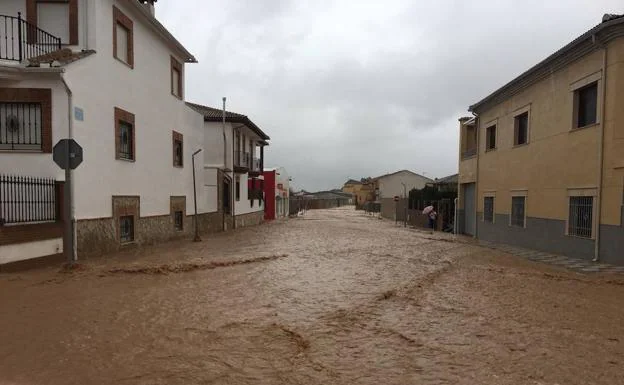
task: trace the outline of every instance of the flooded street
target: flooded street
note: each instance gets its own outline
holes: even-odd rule
[[[620,276],[582,275],[524,260],[442,236],[402,228],[350,209],[309,211],[305,217],[205,237],[201,243],[178,242],[86,262],[83,270],[63,274],[56,268],[0,275],[0,384],[499,384],[624,384],[624,279]]]

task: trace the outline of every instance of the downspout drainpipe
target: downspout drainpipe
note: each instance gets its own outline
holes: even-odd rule
[[[70,224],[67,230],[71,232],[71,245],[68,245],[72,251],[71,263],[77,262],[77,245],[76,238],[77,234],[75,214],[75,198],[74,200],[75,185],[72,181],[73,170],[66,170],[66,179],[65,183],[69,184],[69,196],[65,202],[69,201],[70,211]],[[72,114],[73,106],[73,93],[64,76],[64,70],[60,75],[60,76],[68,97],[68,139],[73,139],[73,118]]]
[[[235,187],[236,189],[236,178],[233,172],[232,177],[231,199],[232,205],[233,227],[233,229],[236,229],[236,223],[235,206],[236,198],[235,196],[236,192]],[[231,159],[234,159],[235,150],[234,145],[235,147],[235,129],[233,124],[232,126],[232,150],[233,158]]]
[[[475,127],[477,134],[477,140],[476,147],[477,145],[476,158],[476,165],[475,188],[475,194],[474,211],[475,209],[474,222],[475,226],[474,227],[475,232],[474,237],[476,240],[478,237],[478,227],[477,229],[478,223],[477,214],[479,198],[478,199],[479,175],[479,170],[480,140],[480,122],[479,115],[474,112],[471,112],[475,119]]]
[[[606,105],[607,70],[607,46],[603,47],[602,83],[601,117],[599,141],[598,164],[599,169],[598,171],[599,179],[598,177],[596,211],[597,210],[596,216],[597,218],[594,257],[593,262],[599,262],[600,258],[600,237],[601,215],[602,189],[604,169],[603,165],[604,159],[604,134],[606,121],[605,119],[606,113],[605,109]],[[595,41],[595,37],[593,37],[594,43]]]
[[[223,102],[222,121],[222,130],[223,140],[224,158],[223,173],[224,179],[228,177],[226,173],[227,167],[227,145],[225,128],[226,122],[226,97],[221,98]],[[223,231],[227,230],[226,229],[226,223],[225,219],[226,215],[225,210],[225,202],[223,202],[224,207],[223,208],[223,216],[222,221]],[[223,195],[222,199],[225,199],[225,195]],[[225,179],[222,183],[225,184]]]

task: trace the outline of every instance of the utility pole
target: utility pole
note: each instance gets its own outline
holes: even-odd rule
[[[403,193],[404,201],[404,227],[408,226],[407,225],[407,200],[406,202],[407,196],[406,187],[405,183],[401,182],[402,186],[403,184],[403,189],[404,195]]]

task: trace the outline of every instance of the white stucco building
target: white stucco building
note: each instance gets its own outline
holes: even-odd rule
[[[425,187],[427,183],[434,183],[432,179],[426,177],[408,170],[402,170],[396,172],[387,174],[373,178],[375,189],[375,200],[381,204],[381,214],[385,217],[391,218],[395,215],[396,205],[394,201],[394,197],[407,198],[410,190],[415,189],[421,189]]]
[[[203,232],[228,228],[228,210],[233,203],[224,198],[223,181],[241,179],[240,192],[246,199],[248,175],[261,175],[258,150],[250,156],[249,171],[238,173],[233,149],[224,165],[221,127],[184,102],[185,65],[198,60],[155,19],[154,0],[5,0],[0,3],[0,264],[59,253],[62,249],[62,212],[64,172],[52,160],[52,148],[60,139],[72,138],[84,148],[84,161],[73,173],[73,220],[77,241],[76,254],[82,256],[113,251],[129,245],[144,244],[191,235],[193,230],[193,185],[192,154],[201,149],[196,156],[198,224]],[[227,130],[227,144],[232,145],[232,130],[240,132],[247,142],[242,142],[241,153],[252,154],[245,145],[265,143],[268,137],[256,127],[231,121]],[[254,200],[245,199],[234,204],[236,215],[255,212]]]

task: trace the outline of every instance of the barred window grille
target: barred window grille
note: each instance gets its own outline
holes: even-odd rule
[[[569,213],[568,234],[571,235],[586,238],[592,238],[593,220],[593,197],[570,197],[569,208]]]
[[[519,227],[525,227],[525,209],[526,197],[512,197],[511,225]]]
[[[0,150],[42,150],[42,108],[40,103],[2,102],[0,105]]]
[[[123,159],[134,160],[133,145],[133,125],[127,122],[121,121],[119,123],[119,134],[120,136],[119,141],[120,145],[119,150],[119,157]]]
[[[126,243],[134,241],[134,216],[121,216],[120,219],[120,243]]]
[[[184,226],[183,221],[183,212],[181,211],[175,211],[174,214],[174,225],[176,230],[181,231],[182,231]]]
[[[494,197],[485,197],[484,200],[484,221],[487,222],[493,223],[494,215]]]

